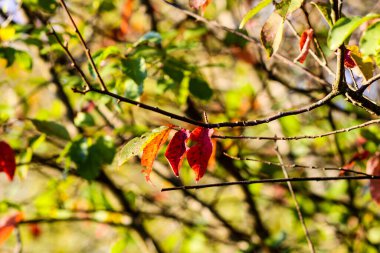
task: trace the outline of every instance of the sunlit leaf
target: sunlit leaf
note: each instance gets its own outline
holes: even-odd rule
[[[147,181],[150,181],[150,174],[152,170],[153,164],[156,157],[160,148],[166,141],[169,135],[169,133],[171,129],[167,127],[167,128],[156,134],[151,138],[144,144],[143,153],[141,159],[141,165],[146,167],[143,171],[144,174]]]
[[[273,12],[266,22],[262,28],[261,33],[261,41],[266,50],[267,54],[269,57],[273,55],[279,48],[280,44],[282,40],[284,24],[284,20],[278,13],[274,12]]]
[[[311,2],[311,4],[312,4],[317,7],[317,8],[324,18],[331,28],[333,25],[333,24],[331,16],[331,5],[329,3],[325,3],[317,2],[319,3]]]
[[[376,23],[367,28],[360,40],[360,50],[363,54],[367,56],[372,55],[376,55],[376,51],[380,48],[380,22],[376,22]]]
[[[301,7],[301,6],[304,1],[305,0],[283,0],[280,2],[275,4],[276,9],[277,13],[281,15],[284,19],[285,18],[290,14]]]
[[[214,130],[212,129],[198,127],[192,131],[190,135],[190,139],[197,143],[190,147],[186,153],[188,162],[190,166],[196,174],[196,181],[198,181],[202,178],[206,171],[209,160],[212,154],[213,146],[212,142],[210,138]]]
[[[187,150],[186,142],[190,135],[189,131],[185,129],[181,129],[180,131],[177,131],[171,140],[166,150],[165,155],[173,171],[176,176],[179,176],[179,170],[181,166]]]
[[[362,77],[366,80],[370,79],[373,75],[373,71],[374,71],[372,59],[369,57],[363,57],[359,50],[358,46],[354,45],[350,45],[352,46],[347,46],[347,49],[350,50],[350,55],[354,62],[357,67],[354,70],[355,73]]]
[[[364,17],[357,17],[359,16],[349,18],[347,17],[343,17],[338,20],[333,26],[329,33],[327,40],[328,48],[329,46],[330,50],[335,50],[344,43],[345,40],[349,38],[354,31],[362,24],[367,21],[378,18],[380,17],[380,14],[369,14]]]
[[[313,39],[313,29],[306,29],[302,34],[300,38],[300,41],[299,46],[301,51],[299,55],[294,61],[299,61],[297,62],[303,63],[305,60],[308,54],[311,43]]]
[[[247,13],[244,16],[239,26],[239,29],[242,29],[248,21],[252,18],[264,8],[271,3],[272,3],[272,0],[263,0],[259,3]]]

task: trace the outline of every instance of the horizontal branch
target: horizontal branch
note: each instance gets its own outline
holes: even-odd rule
[[[316,135],[312,135],[294,136],[290,137],[272,136],[246,136],[242,135],[238,136],[229,136],[217,135],[213,135],[212,138],[223,139],[242,139],[263,140],[292,140],[311,139],[315,139],[324,137],[341,133],[350,132],[350,131],[366,127],[374,124],[378,124],[380,123],[380,119],[376,119],[358,125],[346,128],[333,131],[322,134]]]
[[[17,224],[28,224],[45,223],[49,223],[68,222],[81,222],[88,221],[97,223],[106,224],[112,226],[119,226],[124,227],[132,225],[129,223],[119,223],[111,221],[104,221],[90,217],[71,217],[67,218],[40,218],[30,219],[24,220]]]
[[[227,122],[215,123],[206,123],[193,120],[189,118],[172,113],[161,109],[157,107],[155,107],[139,102],[135,101],[111,92],[105,90],[101,90],[93,88],[87,92],[95,92],[109,96],[119,100],[119,101],[135,105],[144,109],[152,111],[169,117],[180,121],[207,128],[235,127],[239,127],[254,126],[271,122],[272,121],[288,116],[300,114],[313,110],[325,104],[340,94],[337,92],[331,92],[323,98],[316,102],[304,107],[297,109],[286,111],[282,111],[275,114],[266,118],[254,120],[246,121]]]
[[[316,181],[317,182],[322,181],[326,181],[349,180],[361,180],[376,179],[380,179],[380,176],[374,176],[370,175],[368,176],[362,175],[364,176],[352,176],[320,177],[313,177],[291,178],[286,178],[268,179],[250,180],[238,181],[218,183],[198,185],[181,186],[177,187],[162,188],[161,190],[162,192],[169,191],[179,190],[198,189],[216,187],[223,187],[235,185],[247,185],[254,184],[273,183],[296,182]]]
[[[362,175],[370,176],[372,176],[368,174],[363,172],[345,168],[343,167],[319,167],[310,165],[310,166],[298,164],[288,164],[272,162],[264,160],[257,159],[251,158],[243,158],[232,156],[226,153],[222,153],[232,159],[242,161],[250,161],[257,162],[273,166],[288,168],[302,168],[307,169],[326,170],[331,170],[349,172]]]

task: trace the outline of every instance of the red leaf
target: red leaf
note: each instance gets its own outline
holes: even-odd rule
[[[154,161],[161,146],[161,145],[165,143],[168,137],[169,133],[171,129],[167,128],[162,131],[158,133],[150,140],[144,145],[143,152],[141,160],[141,165],[147,167],[143,171],[145,174],[146,181],[150,181],[150,174],[152,170],[153,164]]]
[[[29,230],[32,235],[34,238],[38,238],[41,235],[42,231],[40,225],[37,223],[33,223],[29,224]]]
[[[187,159],[190,166],[196,173],[196,181],[198,181],[202,178],[206,171],[208,163],[212,153],[213,145],[210,137],[213,133],[213,129],[198,127],[193,130],[190,136],[190,140],[197,142],[196,145],[192,146],[187,152]]]
[[[4,171],[6,174],[9,180],[12,181],[13,179],[16,168],[15,155],[13,149],[6,142],[2,141],[0,141],[0,172]]]
[[[2,245],[9,237],[13,231],[15,227],[19,222],[23,220],[23,213],[19,212],[14,214],[3,218],[0,222],[0,245]]]
[[[299,55],[294,61],[299,61],[297,62],[303,63],[307,57],[310,46],[313,39],[313,29],[310,28],[310,29],[305,30],[302,34],[300,38],[299,46],[301,51]]]
[[[179,175],[179,170],[181,166],[187,150],[186,142],[190,135],[189,131],[185,129],[181,129],[180,131],[177,131],[171,140],[169,144],[165,153],[165,157],[166,157],[174,173],[178,178]]]
[[[366,169],[366,173],[372,175],[376,176],[380,176],[380,153],[376,151],[376,154],[369,159],[367,163]],[[378,179],[371,179],[370,182],[370,192],[373,200],[378,204],[380,204],[380,180]]]
[[[345,51],[344,62],[344,66],[348,68],[354,68],[356,65],[355,61],[352,59],[351,54],[351,50],[347,49]]]

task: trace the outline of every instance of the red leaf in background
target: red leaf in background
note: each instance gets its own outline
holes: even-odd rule
[[[299,61],[297,62],[303,63],[307,57],[310,46],[313,39],[313,29],[310,28],[310,29],[305,30],[302,34],[300,38],[299,46],[301,51],[299,55],[294,61]]]
[[[213,133],[213,129],[198,127],[193,130],[190,136],[190,140],[197,142],[194,146],[190,147],[187,153],[187,159],[190,166],[196,173],[196,181],[198,181],[202,178],[205,173],[210,158],[213,150],[213,145],[210,137]]]
[[[38,238],[41,235],[42,231],[39,224],[37,223],[33,223],[29,224],[29,230],[32,235],[34,238]]]
[[[2,245],[9,237],[13,231],[15,227],[19,222],[23,220],[23,213],[19,212],[14,214],[3,218],[0,222],[0,245]]]
[[[4,171],[8,177],[11,182],[13,179],[16,168],[15,155],[13,149],[6,142],[2,141],[0,141],[0,172]]]
[[[376,151],[375,155],[370,158],[367,163],[366,169],[366,173],[372,175],[376,176],[380,176],[380,153]],[[371,179],[370,182],[370,192],[373,200],[378,204],[380,204],[380,180],[378,179]]]
[[[179,170],[181,166],[187,150],[186,142],[190,135],[189,131],[185,129],[181,129],[180,131],[177,131],[171,140],[169,144],[165,153],[165,157],[166,157],[174,173],[178,178],[179,175]]]
[[[203,13],[208,5],[211,3],[211,0],[189,0],[189,6],[192,8],[197,9],[197,10],[201,8],[201,12]]]
[[[344,66],[348,68],[353,68],[357,65],[356,64],[352,58],[351,55],[351,51],[348,49],[345,50],[344,62]]]
[[[170,128],[166,128],[166,129],[160,132],[156,135],[150,140],[145,145],[141,159],[141,165],[147,167],[143,171],[145,174],[146,181],[150,182],[150,174],[152,170],[153,164],[161,145],[165,143],[168,137],[169,133],[171,129]]]

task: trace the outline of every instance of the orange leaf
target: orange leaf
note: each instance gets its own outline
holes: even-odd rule
[[[160,148],[166,141],[168,137],[169,133],[171,129],[169,128],[164,128],[164,130],[159,132],[156,134],[149,140],[144,144],[143,152],[141,160],[141,165],[146,167],[147,168],[142,171],[145,175],[146,179],[146,181],[150,181],[150,174],[152,170],[153,164],[156,157]]]
[[[308,52],[310,48],[311,43],[313,39],[313,29],[310,28],[310,29],[305,30],[302,34],[300,38],[299,46],[301,51],[299,55],[294,61],[299,61],[297,62],[303,63],[305,60],[308,54]]]
[[[21,212],[19,212],[14,214],[3,218],[0,222],[0,245],[1,245],[9,238],[15,227],[19,222],[23,220],[23,213]]]
[[[0,141],[0,172],[5,172],[9,180],[12,181],[13,179],[16,168],[15,155],[13,149],[6,142],[2,141]]]
[[[123,37],[127,35],[129,31],[129,21],[132,14],[133,4],[133,0],[126,0],[124,3],[122,10],[122,15],[120,24],[120,28],[119,33],[121,37]]]
[[[375,155],[370,158],[367,163],[366,169],[366,173],[372,175],[376,176],[380,176],[380,153],[376,151]],[[370,192],[373,200],[378,204],[380,204],[380,179],[371,179],[370,182]]]

